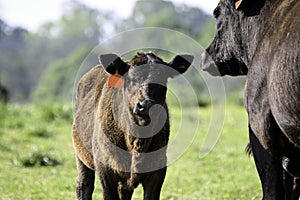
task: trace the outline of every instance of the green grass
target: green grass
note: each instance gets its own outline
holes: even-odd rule
[[[0,115],[0,199],[6,200],[43,199],[75,199],[75,182],[77,174],[71,137],[72,113],[72,105],[18,105],[10,104],[5,107],[1,104]],[[239,199],[243,200],[252,199],[261,199],[261,192],[259,180],[254,165],[253,158],[249,158],[243,151],[248,142],[247,123],[247,117],[243,107],[234,105],[227,105],[225,121],[221,135],[213,150],[205,158],[200,158],[199,154],[209,123],[211,115],[211,107],[200,108],[199,115],[199,128],[190,145],[186,152],[168,167],[167,174],[162,190],[161,199],[170,200],[202,200]],[[172,130],[171,141],[176,139],[176,135],[181,125],[186,134],[192,133],[190,126],[198,121],[196,116],[186,116],[182,120],[180,108],[170,108]],[[102,199],[100,185],[97,178],[94,199]],[[134,194],[133,199],[142,199],[142,188],[138,187]],[[180,125],[179,121],[185,121],[186,123]],[[196,108],[186,108],[195,110]]]

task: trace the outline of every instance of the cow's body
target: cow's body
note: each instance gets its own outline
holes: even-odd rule
[[[167,106],[165,102],[166,86],[168,76],[164,68],[169,65],[151,53],[148,54],[140,53],[129,63],[124,62],[113,54],[109,54],[102,57],[102,62],[104,66],[97,66],[90,70],[80,81],[78,85],[75,116],[73,126],[73,141],[77,158],[78,175],[77,184],[77,199],[91,199],[94,187],[94,173],[96,172],[99,176],[103,190],[104,199],[123,200],[131,199],[134,188],[139,184],[143,184],[145,200],[154,200],[159,198],[166,171],[166,151],[169,135],[169,122]],[[114,74],[117,72],[125,79],[125,85],[119,88],[114,88],[108,85],[109,73]],[[147,121],[151,114],[149,109],[153,105],[160,105],[166,115],[152,111],[158,116],[152,116],[151,121]],[[186,63],[185,70],[189,67],[190,63]],[[183,66],[182,63],[177,63],[177,66]],[[157,77],[151,77],[154,73]],[[160,62],[160,67],[156,62]],[[158,126],[159,130],[155,130]]]
[[[212,60],[216,62],[217,67],[221,75],[247,75],[247,79],[245,89],[245,106],[248,112],[249,122],[250,143],[262,184],[263,189],[264,199],[298,199],[300,191],[299,179],[300,171],[300,14],[300,2],[297,0],[266,0],[262,8],[255,13],[254,16],[246,16],[247,6],[242,7],[237,10],[234,9],[234,1],[229,0],[225,3],[219,2],[219,7],[227,6],[232,8],[231,12],[226,13],[236,18],[226,24],[234,24],[226,33],[234,36],[226,41],[215,40],[207,50],[208,54],[212,55]],[[204,69],[209,71],[212,66],[210,66],[208,57],[204,55]],[[251,6],[251,1],[244,0],[243,2],[247,3]],[[221,28],[217,34],[222,35]],[[254,0],[252,3],[257,4]]]

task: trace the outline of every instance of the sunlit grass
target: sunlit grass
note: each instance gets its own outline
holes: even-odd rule
[[[0,134],[0,199],[75,199],[75,182],[77,174],[71,135],[72,113],[71,105],[55,105],[51,106],[19,105],[8,104],[0,110],[1,121]],[[204,158],[200,159],[199,154],[204,137],[211,115],[211,107],[204,107],[199,109],[199,117],[187,116],[187,125],[183,128],[187,133],[192,132],[189,123],[193,124],[199,120],[199,129],[188,149],[174,162],[168,167],[167,174],[162,191],[162,199],[214,200],[225,199],[261,199],[261,191],[259,181],[253,160],[244,154],[244,148],[248,142],[247,123],[247,117],[243,107],[234,105],[227,105],[225,123],[220,137],[214,149]],[[181,115],[182,111],[178,108],[170,106],[171,122],[171,142],[176,136],[176,132],[180,127],[178,121],[182,120]],[[93,199],[102,199],[99,180],[96,180],[96,186]],[[133,199],[142,199],[142,188],[140,187],[135,191]]]

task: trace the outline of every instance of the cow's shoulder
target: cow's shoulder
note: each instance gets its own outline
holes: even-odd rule
[[[77,87],[76,102],[74,117],[73,127],[73,131],[82,136],[80,138],[89,138],[92,136],[94,128],[93,121],[94,123],[95,108],[96,102],[99,98],[102,88],[107,79],[106,73],[101,65],[98,65],[87,72],[80,80]],[[91,149],[91,140],[86,140],[82,142],[87,146],[88,149]]]
[[[97,65],[87,72],[80,80],[77,87],[77,99],[79,100],[86,97],[90,92],[94,93],[96,89],[101,89],[107,79],[107,73],[104,71],[102,66],[101,65]]]

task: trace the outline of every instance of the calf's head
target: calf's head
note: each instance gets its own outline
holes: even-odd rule
[[[158,104],[164,107],[167,89],[167,82],[168,78],[184,73],[190,66],[193,60],[193,56],[185,54],[183,55],[178,55],[169,63],[165,62],[153,53],[147,53],[139,52],[128,62],[123,61],[120,57],[114,54],[110,54],[100,55],[99,59],[105,69],[111,76],[108,81],[108,85],[111,87],[116,87],[120,90],[123,90],[124,95],[124,99],[127,105],[128,111],[137,125],[142,126],[148,125],[151,121],[149,113],[151,107]]]
[[[245,63],[247,59],[246,57],[247,52],[246,52],[250,45],[245,43],[247,33],[247,27],[252,26],[247,18],[260,14],[260,9],[263,7],[265,0],[220,0],[219,4],[218,4],[213,13],[216,19],[217,31],[213,41],[210,45],[202,55],[202,69],[208,72],[213,75],[229,75],[234,76],[247,74],[248,69]],[[251,40],[246,42],[251,43]]]

